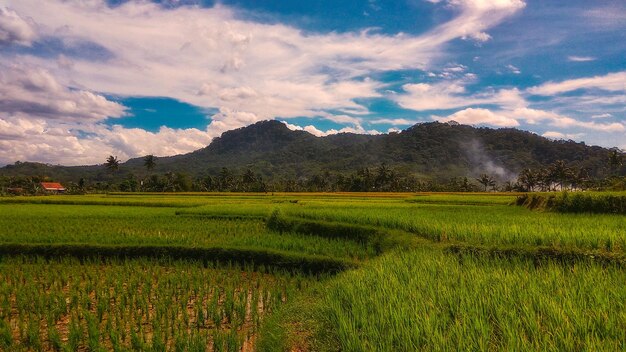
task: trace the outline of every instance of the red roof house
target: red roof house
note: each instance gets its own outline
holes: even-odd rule
[[[41,187],[45,190],[43,191],[60,193],[67,191],[66,190],[60,183],[50,182],[41,182]]]

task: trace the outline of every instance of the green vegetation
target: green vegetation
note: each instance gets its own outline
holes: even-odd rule
[[[198,262],[138,260],[81,263],[71,259],[58,259],[50,262],[35,258],[13,258],[0,263],[0,332],[0,342],[8,349],[20,346],[37,350],[64,350],[73,351],[85,348],[92,351],[109,350],[173,350],[204,351],[208,347],[215,351],[236,351],[252,343],[263,316],[275,310],[312,282],[301,276],[269,269],[253,272],[251,268],[235,267],[229,269],[205,268]]]
[[[620,283],[626,280],[626,238],[623,215],[534,211],[517,205],[519,193],[331,193],[224,194],[220,193],[164,194],[115,194],[103,195],[0,198],[0,350],[115,350],[256,351],[539,350],[621,350],[626,348],[626,290]],[[570,193],[553,196],[563,204],[579,204],[578,196],[593,204],[624,196],[620,194]]]
[[[564,214],[548,212],[533,212],[523,208],[506,205],[499,205],[504,199],[514,201],[513,197],[493,197],[495,203],[491,206],[473,205],[485,201],[483,196],[459,195],[448,201],[443,196],[434,196],[433,202],[429,201],[430,196],[418,196],[407,201],[391,200],[386,199],[360,203],[353,203],[349,201],[328,203],[312,200],[299,207],[285,208],[284,212],[290,215],[314,220],[331,221],[378,226],[403,230],[433,241],[495,246],[545,246],[564,249],[601,250],[623,253],[626,249],[626,233],[623,229],[625,219],[621,216],[601,214]],[[466,205],[457,197],[467,198]],[[419,203],[415,203],[415,199],[424,199]]]
[[[535,134],[514,129],[475,128],[471,126],[437,122],[417,124],[399,133],[371,135],[342,134],[316,137],[306,132],[289,130],[285,124],[277,121],[263,121],[244,128],[225,132],[222,136],[214,139],[209,146],[188,154],[159,158],[149,155],[120,163],[115,156],[102,155],[103,165],[68,167],[22,162],[0,168],[0,195],[15,192],[18,187],[26,194],[37,194],[36,184],[47,176],[63,183],[71,193],[123,191],[177,192],[182,191],[222,191],[245,192],[305,191],[314,192],[357,191],[361,192],[480,191],[494,188],[496,180],[498,189],[507,191],[512,189],[534,191],[570,188],[603,189],[624,187],[626,172],[623,151],[590,146],[572,141],[553,141]],[[516,174],[521,175],[517,184],[507,182]]]
[[[388,255],[364,269],[347,273],[330,284],[319,305],[319,314],[327,319],[323,328],[316,332],[317,350],[365,351],[470,350],[476,351],[497,350],[509,351],[540,350],[558,351],[590,350],[617,351],[626,348],[626,287],[617,283],[626,281],[626,271],[612,266],[602,267],[586,261],[568,266],[551,263],[537,267],[532,260],[514,259],[487,259],[466,255],[454,256],[431,250],[418,250]]]
[[[267,229],[263,219],[244,220],[218,217],[210,219],[176,215],[174,210],[160,208],[115,206],[117,207],[93,206],[24,204],[16,205],[0,205],[0,243],[97,245],[136,246],[217,247],[259,249],[268,249],[342,258],[363,259],[374,255],[374,249],[366,243],[361,244],[339,238],[331,238],[315,236],[305,236],[291,232],[278,233]]]
[[[530,209],[554,211],[564,213],[596,213],[619,214],[626,214],[626,192],[607,192],[573,193],[564,192],[557,194],[527,194],[519,196],[515,203],[522,205]]]

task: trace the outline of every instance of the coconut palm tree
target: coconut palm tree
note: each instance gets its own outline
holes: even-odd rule
[[[520,173],[518,177],[518,183],[526,190],[530,192],[534,191],[535,186],[539,183],[539,174],[530,169],[525,169],[520,172]]]
[[[150,155],[145,156],[143,160],[144,160],[144,165],[149,171],[153,169],[156,165],[156,159],[157,159],[154,155],[150,154]]]
[[[477,181],[484,186],[484,190],[486,193],[489,186],[493,187],[497,184],[496,183],[492,176],[485,174],[481,174],[479,178],[476,178],[476,182]]]
[[[564,190],[565,184],[572,178],[573,174],[572,168],[571,168],[562,160],[558,160],[549,167],[549,172],[554,180],[559,184],[561,191]]]
[[[115,172],[119,170],[119,161],[117,157],[117,156],[110,155],[106,160],[105,164],[104,164],[107,169],[111,172]]]

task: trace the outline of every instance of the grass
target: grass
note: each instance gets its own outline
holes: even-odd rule
[[[362,260],[375,255],[375,248],[365,243],[358,243],[340,238],[332,238],[286,232],[280,233],[268,230],[263,219],[243,220],[217,217],[210,219],[199,217],[178,216],[172,209],[162,208],[118,206],[113,207],[103,206],[20,204],[0,204],[0,243],[57,244],[78,244],[134,246],[148,245],[157,246],[223,247],[268,249],[334,257]]]
[[[604,214],[567,214],[544,212],[534,212],[521,207],[495,204],[491,206],[484,206],[438,203],[433,204],[385,201],[356,204],[348,202],[328,204],[322,201],[310,201],[300,207],[291,207],[284,210],[285,214],[314,220],[335,221],[404,230],[434,241],[443,242],[461,242],[482,245],[548,246],[554,248],[603,250],[623,253],[626,249],[626,233],[623,229],[624,224],[623,216]]]
[[[626,350],[626,296],[625,281],[626,235],[623,215],[578,213],[539,212],[511,205],[518,195],[489,193],[467,194],[356,194],[352,193],[316,194],[116,194],[107,195],[0,198],[0,350],[225,350],[294,351],[505,350]],[[248,318],[256,297],[280,297],[254,319]]]
[[[53,195],[42,197],[0,197],[0,204],[50,204],[73,205],[95,205],[118,206],[164,207],[193,207],[202,205],[206,203],[203,199],[180,196],[155,196],[147,198],[136,195],[129,195],[123,196],[117,195],[95,194],[93,195]]]
[[[567,266],[551,263],[537,267],[532,260],[483,258],[469,255],[454,256],[426,249],[388,255],[362,270],[349,272],[337,278],[326,289],[317,308],[324,324],[317,333],[315,350],[373,351],[416,350],[607,350],[623,350],[626,346],[626,287],[617,283],[626,281],[626,272],[616,267],[603,267],[590,262],[582,262]]]
[[[562,192],[557,194],[535,193],[537,194],[525,194],[518,197],[516,201],[517,205],[522,205],[530,209],[537,210],[554,211],[562,213],[583,213],[626,214],[626,192],[584,192],[575,192],[571,193],[567,192]]]

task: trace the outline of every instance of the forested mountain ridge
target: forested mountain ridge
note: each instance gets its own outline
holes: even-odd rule
[[[131,174],[140,175],[169,172],[184,173],[192,177],[217,176],[224,167],[238,173],[248,169],[266,179],[303,179],[326,172],[338,174],[348,174],[364,168],[375,168],[382,164],[406,174],[412,174],[421,179],[444,180],[454,177],[475,177],[482,173],[488,173],[501,180],[513,179],[523,168],[543,168],[561,159],[570,166],[588,169],[591,175],[600,176],[607,172],[607,161],[608,149],[570,141],[548,139],[533,133],[510,128],[498,129],[437,122],[417,124],[401,132],[377,135],[362,135],[347,133],[318,137],[304,131],[293,131],[281,122],[273,120],[259,122],[249,126],[225,132],[206,147],[187,154],[168,157],[159,157],[153,170],[146,170],[143,158],[135,158],[119,165],[119,171],[110,172],[102,165],[68,167],[22,162],[0,168],[0,176],[44,176],[61,181],[76,181],[81,178],[93,181],[103,181],[126,178]]]

